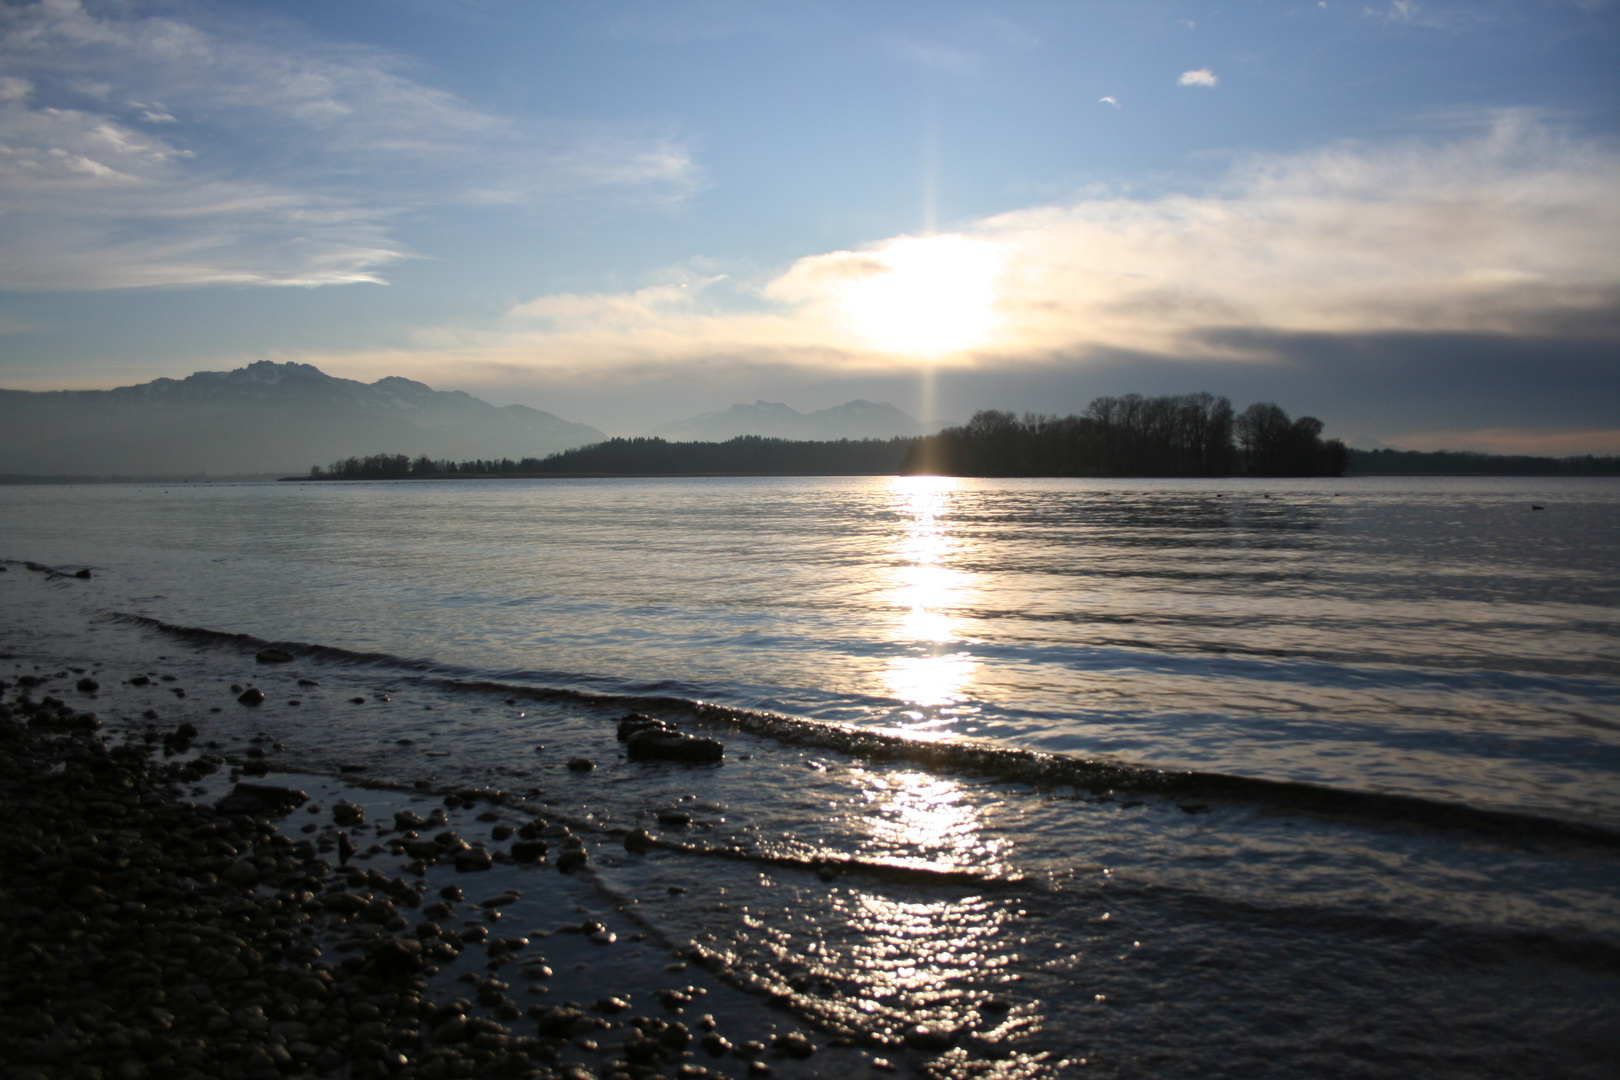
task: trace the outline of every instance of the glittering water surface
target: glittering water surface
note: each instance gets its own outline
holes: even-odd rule
[[[0,644],[18,656],[93,660],[174,674],[189,696],[162,704],[165,721],[189,709],[227,738],[262,730],[286,744],[286,766],[322,770],[361,760],[381,779],[503,783],[601,840],[597,882],[670,943],[698,945],[718,967],[834,1030],[892,1040],[924,1022],[952,1044],[915,1052],[943,1074],[1091,1071],[1110,1076],[1603,1075],[1620,1048],[1612,1022],[1620,992],[1620,484],[1610,480],[1066,481],[839,478],[0,488],[0,557],[95,569],[92,581],[46,580],[14,563],[1,582]],[[703,768],[629,763],[612,725],[630,707],[650,709],[726,740],[727,762]],[[286,669],[255,665],[258,642],[317,644]],[[667,846],[633,857],[613,841],[637,825],[659,831]],[[251,680],[272,698],[249,716],[226,691]],[[849,730],[906,737],[904,743],[844,738]],[[600,763],[591,774],[565,768],[581,753]]]

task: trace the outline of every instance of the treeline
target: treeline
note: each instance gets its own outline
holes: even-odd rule
[[[904,472],[978,476],[1081,476],[1184,477],[1233,475],[1280,476],[1343,475],[1349,455],[1342,441],[1321,439],[1322,423],[1311,416],[1293,420],[1276,404],[1258,402],[1236,415],[1228,398],[1201,393],[1187,395],[1102,397],[1094,400],[1083,414],[1064,417],[981,411],[966,424],[917,440],[904,465]]]
[[[1463,451],[1405,451],[1386,448],[1372,451],[1350,450],[1349,469],[1352,473],[1367,475],[1592,475],[1612,476],[1620,474],[1620,457],[1584,455],[1560,458],[1523,455],[1505,455]]]
[[[349,458],[309,471],[312,479],[396,479],[465,476],[540,475],[898,475],[915,440],[911,438],[824,441],[817,442],[744,435],[720,443],[670,442],[660,438],[619,438],[538,458],[453,461],[385,454]]]
[[[1236,414],[1228,398],[1202,393],[1190,395],[1099,397],[1081,414],[1062,417],[981,410],[966,424],[931,436],[864,440],[802,441],[747,435],[720,442],[670,442],[660,438],[618,438],[537,458],[453,461],[390,454],[352,457],[310,470],[314,479],[382,479],[518,475],[852,475],[938,474],[972,476],[1132,476],[1149,477],[1342,475],[1350,455],[1341,441],[1321,438],[1322,423],[1311,416],[1292,420],[1277,404],[1257,403]]]

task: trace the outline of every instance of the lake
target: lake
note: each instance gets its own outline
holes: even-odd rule
[[[599,883],[670,943],[697,948],[833,1032],[891,1031],[920,1020],[952,1033],[960,1074],[1182,1076],[1606,1076],[1620,1044],[1620,515],[1620,480],[1559,478],[1094,481],[860,477],[37,486],[0,487],[0,644],[17,662],[92,663],[174,675],[223,742],[259,733],[284,745],[276,767],[321,772],[360,762],[383,783],[489,784],[530,791],[576,828],[611,835],[679,809],[678,848],[597,871]],[[624,761],[613,721],[636,709],[726,741],[725,764],[695,768]],[[262,709],[236,707],[228,684],[264,687]],[[89,581],[28,573],[24,561],[94,574]],[[288,666],[253,661],[270,642],[296,655]]]

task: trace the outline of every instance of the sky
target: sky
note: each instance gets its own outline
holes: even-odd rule
[[[806,412],[857,398],[890,402],[924,420],[963,420],[981,408],[1068,414],[1102,394],[1212,392],[1315,416],[1352,445],[1564,454],[1620,452],[1620,3],[1597,0],[1303,2],[499,2],[495,0],[327,0],[266,4],[52,0],[0,4],[0,388],[104,388],[275,359],[367,381],[396,374],[629,434],[736,402],[780,401]]]

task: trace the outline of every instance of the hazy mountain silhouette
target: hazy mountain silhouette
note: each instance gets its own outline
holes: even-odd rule
[[[660,425],[650,430],[647,435],[673,441],[721,442],[744,434],[799,440],[879,439],[926,434],[936,427],[922,424],[893,405],[857,400],[831,408],[803,414],[784,404],[760,401],[753,405],[737,404],[727,409]]]
[[[309,364],[260,362],[229,372],[199,372],[181,380],[165,379],[104,391],[0,391],[0,473],[43,475],[163,475],[297,472],[349,455],[387,451],[443,458],[538,456],[606,439],[600,430],[521,405],[498,407],[460,391],[442,392],[405,378],[387,377],[370,384],[329,376]]]

